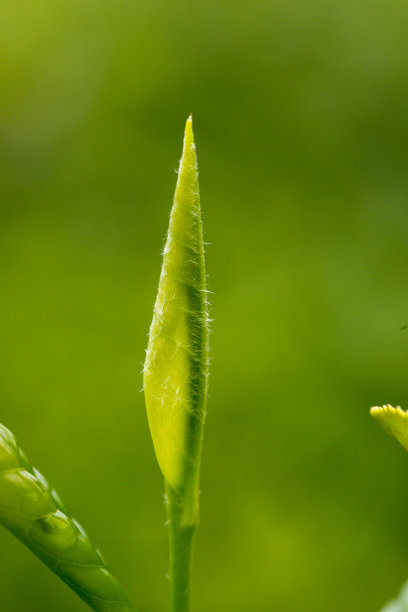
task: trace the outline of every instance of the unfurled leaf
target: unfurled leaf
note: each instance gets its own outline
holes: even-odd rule
[[[381,407],[376,406],[370,409],[370,414],[379,421],[387,433],[397,439],[404,448],[408,451],[408,412],[403,410],[399,407],[393,407],[390,405],[385,405]],[[380,612],[408,612],[408,583],[406,583],[395,600],[389,602]]]
[[[394,408],[390,405],[385,405],[381,407],[376,406],[370,409],[370,414],[381,423],[383,427],[391,436],[395,437],[406,450],[408,450],[408,412],[404,411],[399,407]]]
[[[55,491],[38,471],[32,467],[13,435],[8,429],[0,424],[0,522],[22,542],[85,601],[93,610],[101,612],[131,612],[133,608],[126,595],[110,571],[100,553],[94,546],[81,526],[72,518]]]

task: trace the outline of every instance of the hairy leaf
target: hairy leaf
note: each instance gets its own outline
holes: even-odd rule
[[[370,409],[370,414],[380,422],[383,427],[389,434],[397,439],[406,450],[408,450],[408,412],[404,411],[399,407],[394,408],[390,405],[385,405],[381,407],[376,406]]]
[[[133,610],[131,603],[106,564],[98,549],[94,547],[85,531],[70,515],[57,494],[44,477],[30,463],[11,432],[0,424],[0,522],[22,542],[85,601],[94,611],[107,612],[124,612]]]
[[[200,206],[197,163],[191,115],[186,124],[183,149],[165,249],[159,286],[150,333],[144,370],[144,387],[149,424],[159,465],[168,484],[175,490],[182,488],[186,496],[197,492],[203,428],[207,390],[208,364],[208,313],[201,214]]]

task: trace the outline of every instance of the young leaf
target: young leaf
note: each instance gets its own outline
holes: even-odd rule
[[[186,123],[183,149],[165,249],[159,286],[149,338],[144,371],[144,388],[149,424],[156,454],[166,485],[170,554],[171,603],[173,612],[187,612],[190,608],[190,584],[192,544],[199,513],[199,473],[207,391],[208,365],[208,312],[203,242],[196,153],[191,115]]]
[[[149,424],[159,465],[168,484],[175,490],[186,489],[198,491],[198,476],[207,390],[208,362],[208,311],[206,295],[206,282],[196,152],[190,115],[186,123],[183,152],[178,173],[178,178],[170,220],[153,320],[150,331],[144,371],[144,387]]]
[[[98,549],[94,547],[85,531],[70,515],[57,494],[44,477],[30,463],[11,432],[0,424],[0,522],[22,542],[54,572],[94,610],[100,612],[129,612],[134,610],[129,600],[107,566]]]
[[[394,408],[390,405],[385,405],[381,407],[376,406],[370,409],[370,414],[379,421],[387,433],[396,438],[404,448],[408,451],[408,412],[404,411],[399,407]]]
[[[404,448],[408,451],[408,412],[403,410],[399,407],[394,408],[390,405],[385,405],[381,407],[376,406],[370,409],[370,414],[379,421],[387,433],[396,438]],[[389,602],[380,612],[408,612],[408,583],[406,583],[395,600]]]

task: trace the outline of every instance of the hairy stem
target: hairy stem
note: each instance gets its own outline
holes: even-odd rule
[[[190,612],[191,587],[192,553],[194,537],[198,522],[196,519],[191,523],[191,513],[186,511],[186,506],[183,494],[178,494],[168,485],[166,485],[167,509],[169,536],[169,551],[170,555],[169,562],[170,594],[171,612]]]

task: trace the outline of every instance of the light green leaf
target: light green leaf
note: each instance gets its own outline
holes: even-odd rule
[[[202,230],[197,163],[191,115],[186,124],[183,149],[165,249],[159,286],[149,338],[144,371],[144,386],[148,419],[157,458],[165,480],[170,553],[169,570],[172,612],[190,612],[191,563],[194,534],[198,523],[199,505],[199,473],[207,391],[208,365],[208,311]]]
[[[370,414],[381,423],[386,432],[398,440],[403,447],[408,451],[408,412],[403,410],[399,407],[393,407],[390,405],[385,405],[381,407],[376,406],[370,409]],[[397,598],[389,602],[380,612],[408,612],[408,583],[406,583],[400,592]]]
[[[370,414],[380,422],[383,427],[389,434],[397,439],[406,450],[408,450],[408,412],[404,411],[399,407],[394,408],[390,405],[385,405],[381,407],[376,406],[370,409]]]
[[[144,387],[149,424],[156,454],[160,467],[167,482],[175,491],[183,490],[184,498],[196,498],[198,491],[198,479],[207,391],[208,363],[208,309],[206,295],[206,284],[197,163],[191,115],[186,124],[183,149],[165,249],[159,286],[149,338],[144,371]]]
[[[0,522],[22,542],[85,601],[93,610],[101,612],[131,612],[133,608],[126,595],[107,566],[98,549],[94,547],[85,531],[70,515],[57,494],[44,477],[30,463],[11,432],[0,424]]]

